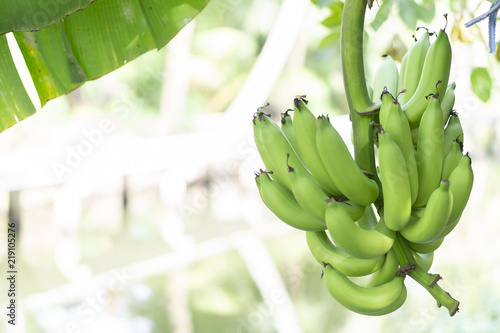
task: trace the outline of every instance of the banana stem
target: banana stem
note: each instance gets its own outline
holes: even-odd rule
[[[370,123],[374,120],[376,114],[372,111],[379,109],[380,103],[373,103],[369,97],[366,83],[364,67],[363,48],[364,20],[367,4],[367,0],[346,0],[344,5],[340,39],[342,68],[344,85],[349,112],[350,119],[352,123],[353,133],[353,141],[355,153],[355,160],[361,169],[371,173],[376,181],[380,183],[377,176],[375,164],[373,127]],[[359,114],[368,112],[368,114]]]
[[[437,283],[442,277],[438,274],[431,274],[424,271],[417,265],[406,241],[398,231],[393,247],[397,255],[401,268],[398,270],[397,274],[404,276],[408,275],[425,288],[437,302],[438,307],[445,306],[448,310],[451,317],[459,310],[459,302],[450,296],[451,295],[440,287]]]

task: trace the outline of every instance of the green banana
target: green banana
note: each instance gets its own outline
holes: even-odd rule
[[[289,167],[292,194],[303,209],[314,217],[319,220],[324,221],[325,216],[326,204],[325,200],[329,198],[328,194],[326,194],[322,188],[313,178],[305,177],[301,171],[290,166]]]
[[[398,146],[392,139],[390,133],[383,131],[378,134],[379,148],[378,154],[380,170],[380,180],[382,185],[382,189],[384,202],[384,212],[383,214],[386,226],[390,229],[396,231],[403,229],[409,223],[411,212],[411,193],[410,184],[405,159],[401,150]]]
[[[312,177],[295,152],[278,125],[273,121],[261,109],[254,115],[253,124],[255,141],[259,152],[268,171],[272,171],[273,179],[277,181],[288,190],[291,191],[290,177],[288,173],[287,161],[296,168],[300,170],[302,174]]]
[[[426,96],[435,91],[437,85],[438,92],[437,97],[441,100],[444,96],[448,83],[451,65],[451,59],[452,55],[451,46],[447,35],[444,30],[440,30],[436,40],[432,43],[428,49],[423,66],[422,71],[418,85],[413,95],[402,107],[409,121],[412,128],[418,127],[421,118],[427,106]],[[408,62],[406,76],[408,78],[409,63]],[[438,84],[439,80],[442,83]]]
[[[373,87],[370,85],[368,81],[366,81],[368,95],[371,100],[373,100]]]
[[[379,189],[377,183],[373,180],[368,178],[360,169],[354,160],[349,151],[342,138],[330,122],[328,117],[321,116],[317,118],[316,126],[316,144],[322,161],[332,181],[347,198],[360,205],[367,206],[376,200],[379,194]]]
[[[371,230],[365,230],[356,225],[346,210],[343,203],[336,202],[335,200],[330,199],[326,208],[325,219],[328,229],[334,243],[342,250],[353,256],[364,259],[372,259],[383,255],[389,251],[394,243],[395,233],[386,227],[383,219],[381,219],[375,228]]]
[[[391,248],[385,255],[385,259],[381,268],[373,273],[366,287],[374,287],[382,285],[393,280],[396,276],[396,272],[399,267],[399,262],[395,250]]]
[[[414,251],[412,251],[412,253],[417,264],[420,268],[426,272],[428,272],[432,265],[434,257],[434,252],[422,253],[418,253]]]
[[[449,117],[455,103],[455,92],[456,84],[455,82],[451,82],[448,86],[446,90],[445,94],[441,101],[441,107],[443,115],[443,124],[447,124],[446,123]]]
[[[364,214],[365,210],[367,206],[358,205],[350,200],[344,200],[346,201],[338,200],[344,203],[344,206],[350,216],[354,221],[358,221]]]
[[[429,47],[430,47],[429,32],[425,31],[417,42],[416,41],[408,51],[407,65],[405,69],[405,76],[401,86],[398,87],[398,90],[406,89],[406,93],[402,97],[400,103],[403,104],[407,101],[411,99],[415,92],[420,81],[425,60]]]
[[[414,146],[417,146],[418,142],[418,137],[419,127],[417,127],[412,129],[411,128],[412,142]]]
[[[443,238],[453,231],[453,230],[458,224],[460,220],[461,214],[455,221],[447,225],[438,237],[441,238]]]
[[[398,83],[398,87],[397,91],[400,91],[404,89],[404,82],[406,75],[406,69],[408,61],[409,52],[406,52],[401,61],[399,76]],[[402,98],[401,100],[400,98],[400,103],[404,103],[404,98]]]
[[[375,312],[366,313],[359,313],[362,314],[372,316],[379,316],[388,314],[393,312],[397,310],[405,303],[407,296],[407,290],[405,285],[403,285],[403,289],[398,299],[388,308],[384,310]]]
[[[321,221],[324,221],[325,215],[326,205],[325,201],[329,199],[329,196],[314,178],[306,177],[299,171],[290,166],[289,170],[291,181],[291,187],[293,195],[301,207],[315,218]],[[364,213],[364,206],[361,206],[351,201],[345,201],[346,209],[351,218],[358,218]]]
[[[386,122],[387,122],[387,118],[393,107],[393,103],[395,100],[392,94],[391,94],[385,89],[384,88],[380,97],[381,101],[381,106],[379,112],[379,122],[383,127]]]
[[[316,118],[307,106],[307,100],[305,100],[305,96],[297,96],[294,100],[294,121],[293,126],[298,143],[302,153],[304,162],[315,178],[326,191],[333,196],[338,197],[342,196],[342,193],[331,179],[322,161],[316,145]]]
[[[381,95],[383,90],[387,90],[391,93],[395,95],[397,93],[399,76],[398,69],[396,64],[390,55],[382,55],[383,59],[378,66],[375,72],[373,84],[373,95],[374,99],[378,99]]]
[[[445,156],[449,153],[452,144],[454,140],[460,140],[464,144],[464,134],[458,114],[452,111],[448,121],[448,122],[444,131],[443,146],[443,156]]]
[[[443,162],[443,140],[444,134],[441,109],[438,98],[433,94],[429,99],[427,107],[422,117],[419,129],[416,159],[417,163],[419,186],[419,190],[417,198],[413,205],[416,207],[421,207],[425,206],[430,195],[439,185],[441,179],[441,175]]]
[[[441,179],[449,179],[452,172],[458,165],[463,155],[463,146],[462,142],[457,139],[452,142],[450,151],[448,153],[445,157],[443,162],[443,166],[442,170]]]
[[[274,165],[273,160],[268,152],[264,143],[262,139],[261,132],[262,127],[257,126],[257,122],[256,117],[259,115],[256,113],[253,120],[254,138],[260,156],[264,164],[266,169],[273,172],[273,179],[283,186],[291,193],[291,188],[287,187],[285,179],[285,174],[279,172],[274,172],[276,169]]]
[[[442,180],[440,186],[432,192],[422,216],[416,219],[411,219],[409,225],[400,231],[401,235],[408,240],[414,243],[426,243],[435,240],[445,228],[451,213],[453,205],[453,196],[450,190],[450,181],[446,180]]]
[[[415,151],[412,140],[411,130],[407,119],[405,115],[402,111],[398,99],[402,94],[399,94],[397,98],[392,102],[387,115],[385,122],[381,122],[383,130],[389,133],[391,138],[398,146],[403,154],[409,181],[410,182],[411,198],[411,203],[414,203],[418,194],[418,185],[419,185]]]
[[[416,252],[423,254],[433,252],[439,248],[443,242],[445,237],[441,237],[434,240],[430,242],[420,244],[418,243],[413,243],[409,241],[407,241],[408,244],[410,248]]]
[[[304,162],[304,158],[299,145],[294,131],[293,122],[292,118],[288,112],[294,110],[288,110],[281,114],[281,128],[286,138],[296,153],[300,160]]]
[[[391,281],[376,287],[369,288],[358,285],[352,281],[338,270],[328,263],[325,263],[324,271],[325,283],[330,294],[342,305],[348,309],[355,312],[366,315],[378,315],[386,313],[385,311],[391,309],[395,305],[401,303],[401,296],[406,289],[403,277],[396,277]]]
[[[328,262],[335,266],[340,271],[347,276],[364,276],[375,272],[381,268],[386,257],[382,256],[371,259],[362,259],[354,257],[341,250],[332,243],[325,231],[312,232],[306,232],[307,244],[313,256],[319,263]]]
[[[319,220],[316,219],[304,210],[290,193],[280,184],[270,178],[268,172],[260,171],[262,172],[256,174],[256,183],[262,200],[269,209],[272,212],[282,221],[295,228],[302,230],[314,231],[325,230],[326,226],[322,223],[323,219]]]
[[[449,218],[447,227],[459,219],[462,213],[465,208],[472,190],[474,176],[471,164],[471,160],[468,154],[462,156],[459,164],[451,174],[449,178],[450,184],[450,191],[453,196],[453,206]]]
[[[376,227],[376,226],[378,222],[374,212],[373,207],[374,206],[370,205],[365,207],[365,209],[363,213],[358,219],[354,218],[352,219],[357,223],[359,227],[366,230],[370,230]]]

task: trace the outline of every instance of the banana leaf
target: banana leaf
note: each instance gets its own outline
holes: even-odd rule
[[[82,0],[78,1],[72,0],[1,0],[0,5],[0,35],[12,31],[21,51],[32,78],[42,106],[52,99],[68,93],[82,85],[87,81],[96,79],[122,66],[148,51],[162,48],[188,23],[205,8],[210,0]],[[3,113],[3,117],[0,121],[0,132],[34,113],[34,108],[18,76],[4,36],[0,36],[0,65],[0,109]]]

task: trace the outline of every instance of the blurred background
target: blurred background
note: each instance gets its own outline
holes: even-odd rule
[[[384,1],[387,19],[376,16],[380,4],[376,2],[367,14],[366,43],[367,76],[370,81],[382,54],[391,54],[398,62],[412,43],[416,25],[438,31],[446,25],[442,13],[449,13],[447,31],[451,37],[454,55],[451,79],[457,83],[455,106],[465,131],[465,150],[471,154],[476,180],[471,198],[459,225],[436,252],[432,272],[442,275],[441,286],[461,302],[460,312],[451,318],[420,285],[407,278],[408,299],[400,310],[382,317],[367,317],[345,310],[328,293],[321,277],[321,268],[310,255],[303,232],[290,228],[269,212],[259,198],[253,173],[263,166],[253,142],[251,121],[253,112],[266,103],[275,120],[292,105],[295,95],[307,95],[312,112],[329,115],[348,143],[351,138],[343,87],[338,44],[340,2],[324,1],[212,0],[204,11],[160,51],[152,51],[109,74],[47,104],[42,111],[0,134],[0,220],[17,220],[18,332],[150,332],[195,333],[272,332],[400,332],[495,332],[500,326],[500,220],[498,213],[500,173],[499,65],[496,57],[487,53],[487,23],[465,29],[463,23],[490,8],[484,1],[426,1],[410,15],[414,4],[404,0]],[[476,67],[485,67],[491,79],[487,98],[474,92],[470,74]],[[7,229],[0,229],[0,247],[6,249]],[[6,251],[0,252],[0,264],[5,267]],[[0,280],[1,290],[6,290],[6,279]],[[6,320],[2,320],[1,332],[6,330]]]

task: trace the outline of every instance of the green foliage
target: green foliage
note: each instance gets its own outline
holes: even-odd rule
[[[393,4],[395,0],[385,0],[382,4],[378,10],[376,15],[374,19],[370,24],[371,28],[372,27],[376,32],[388,18],[390,14]]]
[[[471,76],[471,83],[472,89],[476,96],[484,102],[488,101],[490,97],[492,86],[492,80],[489,73],[487,68],[481,67],[477,67],[472,71]]]
[[[0,36],[0,130],[6,129],[36,112],[35,109],[28,95],[25,90],[16,68],[8,47],[7,41],[5,36]]]
[[[90,80],[96,79],[120,67],[148,51],[162,48],[189,22],[206,6],[209,0],[175,0],[163,2],[151,0],[134,1],[130,0],[86,1],[53,1],[44,3],[43,9],[39,9],[41,1],[26,0],[21,2],[3,1],[0,5],[0,34],[13,30],[40,99],[41,106],[45,105],[47,101],[68,93]],[[0,108],[4,113],[3,121],[0,125],[0,132],[30,115],[35,111],[18,77],[14,64],[10,59],[9,51],[4,36],[1,47],[4,57],[0,60],[0,88],[3,92],[0,101]],[[9,86],[3,89],[2,80],[9,81]]]
[[[14,0],[5,0],[0,2],[0,35],[12,31],[31,31],[40,30],[54,23],[59,21],[65,17],[85,8],[96,0],[71,0],[57,1],[51,0],[47,1],[29,0],[18,1]]]

